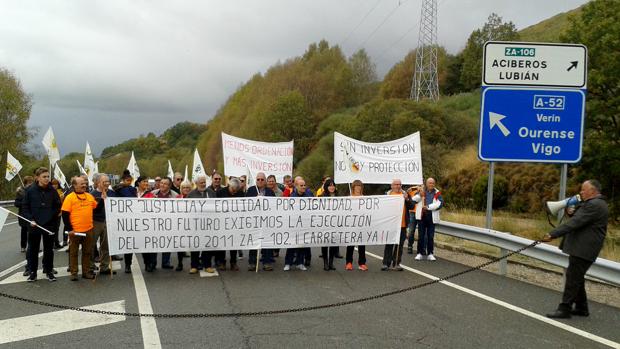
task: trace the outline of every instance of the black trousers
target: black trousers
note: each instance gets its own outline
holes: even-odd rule
[[[383,261],[383,265],[388,266],[396,266],[401,263],[402,257],[403,252],[404,242],[406,238],[406,227],[402,227],[399,239],[399,245],[393,244],[385,245]]]
[[[365,246],[363,245],[359,245],[358,248],[358,263],[359,265],[366,264]],[[347,246],[346,253],[346,263],[352,263],[353,261],[353,254],[355,246]]]
[[[588,309],[586,292],[585,287],[585,274],[592,264],[594,262],[570,255],[569,258],[569,265],[566,271],[566,278],[562,302],[557,309],[568,311],[572,309],[573,303],[577,309],[584,310]]]
[[[21,233],[20,240],[20,246],[25,249],[27,247],[28,233],[28,225],[26,225],[30,223],[22,223],[20,222]]]
[[[42,262],[43,266],[43,272],[46,273],[53,271],[53,260],[54,256],[53,252],[54,240],[54,236],[44,231],[38,227],[30,227],[28,234],[28,251],[27,255],[28,261],[28,270],[36,273],[38,268],[38,257],[41,241],[43,239],[43,258]],[[51,225],[49,226],[44,226],[45,229],[52,231],[54,227]]]
[[[215,252],[215,261],[217,265],[221,265],[225,266],[226,264],[226,251],[212,251]],[[237,262],[237,250],[231,250],[229,251],[230,259],[230,263],[232,264],[236,264]]]

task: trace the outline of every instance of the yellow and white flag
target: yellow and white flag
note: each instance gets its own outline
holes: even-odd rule
[[[84,162],[83,164],[86,171],[86,173],[90,180],[93,176],[95,172],[96,165],[93,156],[89,143],[87,141],[86,145]]]
[[[42,143],[47,152],[49,159],[51,164],[54,164],[60,160],[59,150],[57,146],[56,140],[51,125],[48,130],[45,134],[43,138]]]
[[[68,188],[68,184],[66,178],[64,174],[61,170],[58,163],[54,166],[53,177],[59,181],[63,188]]]
[[[5,177],[7,181],[11,181],[19,172],[22,168],[22,166],[20,162],[15,158],[7,151],[6,172]]]
[[[134,152],[132,151],[130,160],[128,165],[127,168],[130,172],[130,173],[133,178],[132,186],[134,184],[136,180],[140,175],[140,171],[136,160],[134,154]]]

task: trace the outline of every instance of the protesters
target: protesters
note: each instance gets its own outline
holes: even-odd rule
[[[117,197],[125,197],[129,198],[136,197],[140,197],[138,194],[138,190],[135,186],[131,186],[133,179],[129,171],[130,170],[124,170],[123,174],[122,174],[120,183],[114,187],[114,191]],[[124,254],[125,266],[125,273],[131,273],[131,267],[133,258],[133,254],[129,253]],[[145,176],[141,176],[137,178],[135,183],[139,186],[142,182],[146,181],[148,184],[148,180]]]
[[[59,210],[59,215],[57,220],[56,221],[56,225],[53,231],[54,233],[54,249],[59,249],[63,247],[66,243],[63,245],[60,243],[59,228],[60,228],[61,214]],[[60,186],[60,182],[56,179],[52,179],[50,183],[54,189],[58,193],[60,200],[61,204],[61,206],[64,198],[64,192],[61,188]],[[66,238],[64,238],[64,234],[62,234],[63,236],[63,240],[66,242]]]
[[[368,271],[368,268],[366,264],[365,247],[364,245],[358,245],[358,269],[364,271]],[[363,196],[363,183],[359,180],[355,180],[351,185],[351,196],[355,197],[358,196]],[[346,255],[346,261],[345,270],[349,271],[353,270],[353,264],[352,266],[353,258],[354,246],[347,246]]]
[[[309,264],[309,260],[311,256],[309,252],[310,248],[289,248],[286,250],[284,271],[289,271],[292,265],[297,265],[298,270],[306,271]],[[312,197],[314,196],[310,190],[306,186],[305,180],[301,176],[295,177],[295,190],[291,193],[291,197]]]
[[[144,176],[139,176],[136,181],[135,183],[136,193],[136,197],[140,198],[147,194],[150,190],[149,180],[148,177]]]
[[[99,242],[100,249],[99,258],[99,274],[104,275],[115,275],[116,273],[112,269],[109,251],[107,232],[105,208],[105,199],[108,197],[117,197],[116,192],[109,190],[110,180],[107,175],[98,173],[93,175],[93,182],[96,188],[90,194],[95,198],[97,205],[93,212],[93,252],[90,261],[90,271],[93,272],[96,270],[94,254],[97,247],[97,242]]]
[[[292,178],[290,175],[286,175],[283,177],[284,187],[285,187],[283,191],[283,197],[290,197],[290,196],[294,189],[294,186]]]
[[[177,172],[174,174],[173,181],[170,188],[170,189],[178,194],[179,192],[180,194],[180,186],[182,182],[184,179],[183,175],[179,172]],[[160,181],[160,185],[161,187],[161,183]]]
[[[97,203],[94,197],[86,191],[88,184],[82,177],[73,177],[71,183],[73,187],[73,192],[66,196],[62,206],[62,217],[65,228],[69,233],[69,249],[70,261],[69,265],[71,276],[70,281],[78,281],[78,255],[80,244],[82,247],[82,277],[86,279],[93,279],[94,275],[89,272],[90,264],[90,255],[92,251],[93,233],[93,210],[97,207]]]
[[[256,185],[249,188],[246,194],[246,197],[256,197],[260,196],[271,197],[275,197],[275,193],[271,189],[267,187],[266,175],[262,172],[258,172],[255,178]],[[273,253],[272,249],[261,249],[261,259],[263,263],[263,270],[268,271],[273,271],[273,263],[275,262],[273,258]],[[248,265],[248,271],[255,271],[258,261],[257,260],[257,250],[250,250],[249,254]]]
[[[332,270],[336,270],[333,263],[335,258],[339,253],[339,246],[331,246],[329,247],[321,247],[323,262],[324,260],[324,270],[327,271]],[[338,196],[337,190],[336,186],[334,182],[331,178],[327,178],[323,184],[321,190],[321,194],[316,196],[325,197],[334,197]]]
[[[154,190],[148,193],[143,196],[145,198],[175,198],[179,196],[178,192],[171,190],[172,184],[172,180],[168,177],[163,177],[160,183],[160,189]],[[152,272],[156,269],[157,259],[157,253],[144,253],[143,256],[145,260],[145,267],[147,272]],[[171,269],[175,268],[171,265],[171,252],[162,252],[162,269]]]
[[[441,193],[435,187],[435,180],[429,177],[426,182],[426,186],[423,190],[421,195],[414,197],[414,201],[422,203],[416,206],[416,219],[420,220],[419,235],[417,253],[415,260],[421,260],[426,259],[430,261],[435,261],[434,253],[434,240],[435,224],[439,223],[440,218],[439,211],[443,206],[443,199]]]
[[[26,191],[30,185],[34,182],[34,178],[31,176],[25,176],[23,180],[23,186],[21,186],[17,189],[16,194],[14,205],[18,210],[18,215],[23,216],[23,201]],[[26,252],[28,232],[29,223],[21,218],[18,218],[18,222],[21,230],[20,241],[21,252],[24,253]],[[25,276],[30,275],[27,269],[28,274],[24,275]]]
[[[391,184],[391,190],[386,193],[388,195],[395,195],[403,197],[404,201],[400,233],[398,244],[386,244],[384,252],[382,271],[387,271],[389,267],[399,271],[403,271],[401,264],[404,242],[406,240],[407,228],[407,223],[409,220],[409,209],[413,208],[413,202],[407,193],[402,188],[402,183],[400,179],[394,179]]]
[[[409,210],[408,244],[407,251],[408,254],[413,254],[413,248],[415,240],[415,233],[416,229],[419,225],[419,221],[416,218],[415,211],[416,213],[417,203],[412,200],[413,208]],[[407,191],[410,198],[412,198],[421,190],[421,186],[411,186]]]
[[[228,186],[220,189],[216,194],[216,198],[236,198],[245,197],[245,193],[241,189],[242,185],[238,178],[233,178],[229,180]],[[218,270],[226,270],[226,250],[222,251],[209,251],[207,262],[205,266],[207,272],[213,272],[211,266],[211,257],[215,257],[215,262]],[[230,271],[236,271],[240,270],[237,264],[237,250],[229,250],[230,260]]]
[[[211,187],[207,187],[206,182],[206,176],[200,174],[195,180],[196,188],[190,192],[187,196],[189,198],[215,198],[216,196],[215,192],[213,191]],[[208,251],[192,251],[190,254],[190,274],[196,274],[205,264],[205,259],[209,256]],[[219,182],[221,182],[221,177],[217,173],[213,175],[213,179],[217,174],[219,177]],[[210,271],[214,273],[214,270]]]
[[[215,197],[217,191],[223,188],[222,183],[222,177],[220,173],[216,172],[214,172],[212,176],[212,181],[211,185],[206,188],[213,193],[208,194],[214,196],[208,196],[210,197]]]
[[[182,182],[180,186],[181,192],[177,197],[178,198],[188,198],[189,193],[192,191],[192,183],[186,180]],[[187,252],[177,252],[177,256],[178,262],[175,271],[182,271],[183,269],[183,258],[185,257],[186,253]]]
[[[47,231],[52,232],[56,225],[59,218],[60,204],[60,198],[57,192],[50,184],[50,176],[48,168],[40,167],[35,171],[36,181],[26,189],[21,206],[23,217],[30,221],[28,235],[27,247],[28,269],[30,273],[27,281],[30,282],[36,281],[38,268],[38,257],[41,240],[43,238],[43,272],[47,277],[49,281],[57,281],[54,275],[53,260],[54,234],[50,235]]]
[[[277,183],[276,178],[274,175],[269,175],[267,178],[267,187],[273,191],[276,197],[281,197],[283,196],[283,192],[279,187]],[[272,251],[274,259],[275,258],[279,257],[279,249],[273,249]]]
[[[160,188],[160,183],[162,178],[160,176],[156,176],[154,180],[154,184],[152,189],[151,190],[161,189]]]
[[[332,178],[329,176],[324,176],[321,181],[321,185],[320,186],[317,190],[316,192],[316,196],[319,197],[323,195],[324,190],[324,186],[327,180],[329,180]]]

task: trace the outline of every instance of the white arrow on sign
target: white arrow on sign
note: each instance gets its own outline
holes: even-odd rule
[[[496,124],[497,126],[506,137],[510,134],[510,132],[501,121],[503,119],[507,117],[504,115],[491,112],[489,112],[490,129],[494,129],[493,128]]]
[[[71,310],[58,311],[3,320],[0,320],[0,344],[8,343],[73,331],[125,321],[127,317],[120,315],[107,315],[83,312]],[[85,309],[100,310],[118,312],[125,312],[125,300],[81,307]]]

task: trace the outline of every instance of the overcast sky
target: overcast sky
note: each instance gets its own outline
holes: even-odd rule
[[[274,63],[302,54],[310,43],[325,39],[332,44],[340,44],[347,56],[363,46],[376,64],[380,78],[410,50],[416,46],[421,0],[331,0],[163,1],[60,1],[0,0],[0,66],[13,72],[21,81],[24,89],[33,96],[34,104],[29,125],[40,129],[39,135],[31,142],[37,145],[48,127],[53,126],[62,155],[72,151],[83,152],[87,139],[96,156],[106,147],[149,132],[159,134],[179,121],[206,122],[236,89],[257,72],[264,72]],[[484,23],[490,13],[495,12],[521,29],[554,15],[575,8],[587,1],[581,0],[439,0],[438,42],[454,54],[462,49],[470,33]]]

